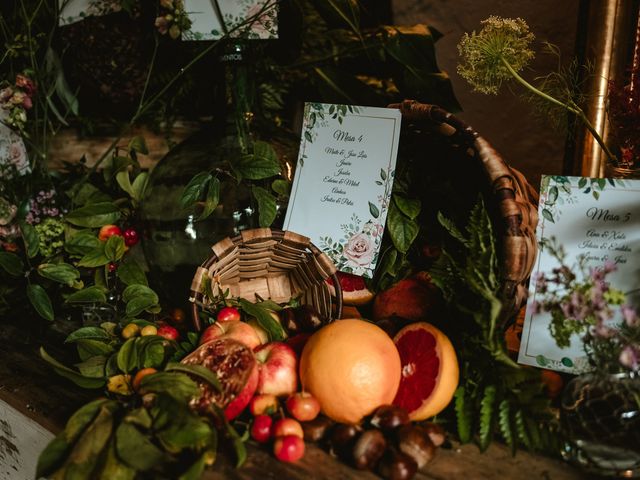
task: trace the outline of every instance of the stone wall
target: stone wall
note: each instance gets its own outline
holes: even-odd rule
[[[440,67],[450,75],[456,95],[464,110],[460,116],[480,132],[505,158],[509,163],[523,172],[534,187],[538,188],[541,174],[561,174],[565,145],[565,134],[550,126],[545,119],[535,118],[529,105],[506,88],[496,96],[474,93],[468,83],[455,72],[458,61],[457,45],[464,32],[479,30],[481,21],[491,15],[523,18],[536,36],[536,49],[541,46],[540,41],[547,41],[560,47],[564,62],[570,61],[574,54],[579,0],[521,0],[517,1],[495,0],[393,0],[394,23],[402,25],[425,23],[438,29],[445,36],[438,41],[436,50]],[[557,67],[557,58],[539,53],[529,69],[523,73],[526,79],[532,79]],[[518,85],[512,84],[511,90],[519,94],[523,91]]]

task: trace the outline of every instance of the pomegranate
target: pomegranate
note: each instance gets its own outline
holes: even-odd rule
[[[192,406],[205,414],[208,410],[210,405],[214,404],[223,409],[228,420],[235,418],[247,407],[257,388],[259,375],[257,362],[252,351],[240,342],[230,339],[216,339],[201,346],[182,360],[182,363],[190,365],[201,365],[209,369],[218,376],[221,386],[221,392],[216,392],[211,385],[203,381],[198,381],[201,391],[201,396],[192,401]]]

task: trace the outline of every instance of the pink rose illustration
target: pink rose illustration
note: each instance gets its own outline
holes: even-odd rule
[[[369,236],[363,233],[359,233],[352,236],[344,247],[343,254],[348,260],[360,266],[365,266],[370,264],[373,259],[374,253],[374,246]]]
[[[271,19],[270,17],[269,6],[266,6],[268,2],[258,2],[249,8],[244,16],[247,19],[255,18],[251,26],[251,30],[261,38],[266,38],[270,36],[270,32],[268,26]]]

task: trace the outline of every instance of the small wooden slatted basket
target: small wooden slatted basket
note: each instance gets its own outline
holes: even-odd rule
[[[503,275],[501,297],[503,304],[502,319],[506,320],[516,314],[526,299],[527,293],[527,283],[532,271],[537,253],[537,244],[535,232],[538,221],[537,207],[538,203],[538,194],[521,173],[507,164],[494,148],[471,127],[450,113],[434,105],[423,104],[410,100],[406,100],[402,103],[389,105],[390,108],[400,109],[403,119],[403,128],[414,127],[435,130],[438,135],[445,138],[451,150],[455,149],[459,152],[463,152],[469,162],[479,162],[489,184],[487,202],[497,213],[498,218],[494,219],[494,226],[500,241],[502,269]],[[455,164],[459,175],[468,175],[468,165]],[[453,162],[455,157],[450,154],[446,161]],[[475,180],[480,183],[482,178]]]
[[[226,238],[212,246],[213,253],[197,270],[193,279],[190,291],[190,298],[195,329],[199,332],[202,328],[199,310],[211,303],[210,295],[215,296],[229,289],[230,297],[241,297],[253,302],[259,299],[271,300],[278,303],[288,302],[292,297],[300,296],[303,304],[312,305],[322,316],[330,321],[335,318],[340,318],[342,309],[342,292],[336,274],[336,267],[327,255],[322,252],[306,237],[293,232],[264,228],[245,230],[233,238]],[[325,280],[330,277],[337,291],[333,297]]]

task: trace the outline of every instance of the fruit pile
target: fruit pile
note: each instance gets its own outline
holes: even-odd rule
[[[293,463],[304,456],[305,440],[317,443],[345,462],[358,469],[374,470],[386,478],[401,479],[410,478],[433,458],[436,449],[445,439],[444,431],[436,424],[422,422],[443,410],[451,400],[458,381],[458,366],[455,352],[449,340],[434,326],[417,320],[415,311],[410,313],[414,322],[403,327],[392,338],[389,331],[361,318],[342,319],[329,323],[309,305],[283,307],[263,301],[261,307],[273,308],[267,314],[283,329],[285,340],[271,341],[270,332],[243,302],[224,298],[213,315],[214,321],[202,333],[198,347],[182,359],[182,364],[202,366],[213,372],[219,380],[220,388],[199,379],[200,397],[192,399],[191,406],[203,415],[215,408],[222,409],[227,420],[248,420],[250,437],[257,443],[269,445],[276,459]],[[361,305],[374,298],[360,278],[341,274],[338,278],[347,294],[345,303]],[[420,280],[411,280],[412,284],[395,286],[404,295],[412,296],[425,285]],[[421,291],[417,302],[404,301],[403,309],[421,308],[425,301]],[[392,307],[396,303],[393,298],[375,307],[373,312]]]

